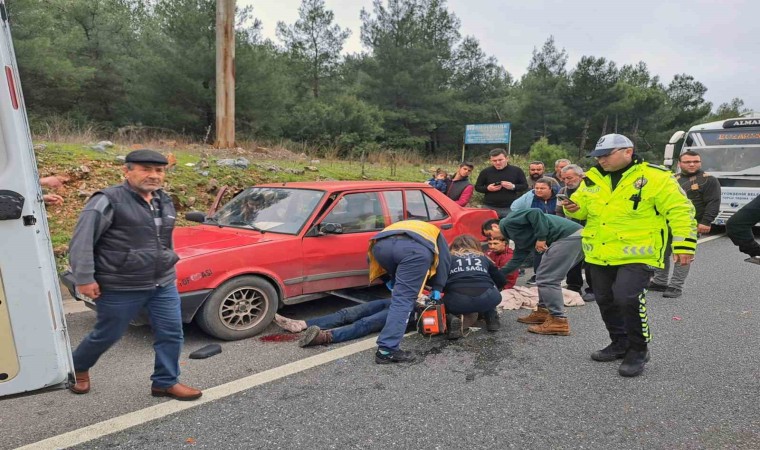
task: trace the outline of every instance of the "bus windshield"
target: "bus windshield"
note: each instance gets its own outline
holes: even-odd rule
[[[702,168],[705,172],[724,173],[738,173],[753,175],[760,175],[760,130],[715,130],[691,132],[687,137],[682,151],[692,150],[700,154],[702,162]]]

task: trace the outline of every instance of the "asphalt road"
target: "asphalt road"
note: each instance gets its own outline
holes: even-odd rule
[[[589,354],[609,342],[595,303],[568,309],[573,334],[567,337],[539,336],[527,333],[514,319],[527,311],[502,312],[502,332],[476,332],[456,342],[416,335],[405,339],[403,346],[418,353],[418,361],[412,365],[376,366],[370,349],[208,403],[82,444],[81,448],[466,448],[760,448],[760,350],[759,267],[747,263],[726,238],[703,243],[681,299],[663,299],[658,292],[648,294],[648,303],[654,340],[651,346],[652,360],[641,377],[626,380],[617,374],[618,363],[591,362]],[[152,361],[149,330],[134,328],[118,346],[105,355],[93,371],[93,392],[82,397],[60,390],[0,401],[0,447],[12,448],[163,402],[148,395]],[[206,360],[183,360],[183,381],[204,389],[335,348],[301,349],[293,342],[268,343],[252,340],[223,344],[224,353]],[[68,316],[73,342],[79,341],[93,320],[90,312]],[[310,303],[288,313],[303,317],[339,306]],[[184,356],[210,339],[190,327]]]

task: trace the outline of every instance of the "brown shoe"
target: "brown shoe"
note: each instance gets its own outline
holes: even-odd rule
[[[184,401],[196,400],[202,396],[202,392],[203,391],[178,383],[168,388],[161,388],[151,387],[151,395],[155,397],[170,397],[177,400]]]
[[[561,335],[565,336],[570,334],[570,329],[568,319],[556,317],[550,315],[548,319],[541,324],[532,325],[528,327],[527,331],[538,334],[547,335]]]
[[[87,394],[90,390],[90,379],[88,370],[83,372],[75,372],[75,383],[68,386],[69,390],[77,394]]]
[[[299,340],[299,346],[304,347],[330,344],[333,340],[332,332],[328,330],[325,331],[316,326],[309,326]]]
[[[549,311],[545,308],[540,307],[535,311],[531,312],[528,316],[523,316],[518,318],[517,321],[521,323],[532,324],[542,324],[550,315]]]

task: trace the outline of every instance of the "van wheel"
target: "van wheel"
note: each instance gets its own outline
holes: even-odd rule
[[[217,288],[206,301],[197,316],[196,321],[203,331],[217,338],[230,341],[247,338],[258,334],[266,328],[273,319],[278,306],[279,300],[276,290],[270,283],[258,276],[241,276],[227,281]]]

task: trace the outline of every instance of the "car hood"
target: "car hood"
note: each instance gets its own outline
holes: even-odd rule
[[[173,233],[174,249],[181,259],[197,256],[222,250],[288,238],[292,238],[293,236],[271,233],[262,233],[252,230],[243,230],[235,228],[204,225],[197,226],[176,228]]]

